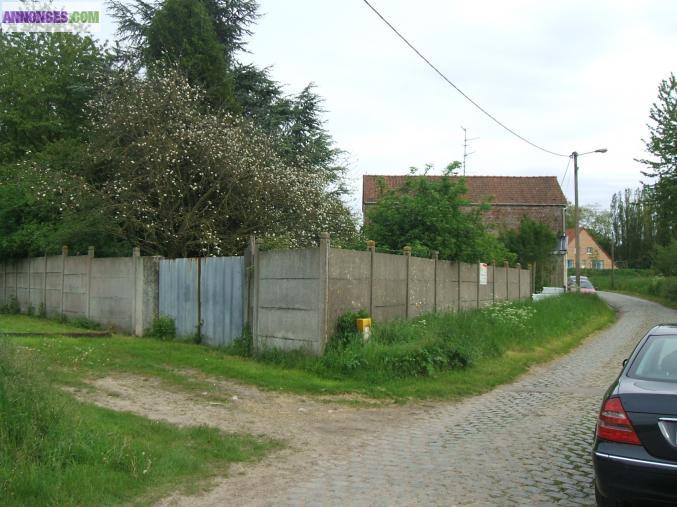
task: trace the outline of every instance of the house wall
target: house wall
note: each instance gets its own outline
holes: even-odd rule
[[[602,261],[601,269],[611,269],[612,265],[612,261],[609,255],[599,246],[586,229],[580,229],[579,235],[581,244],[581,253],[580,258],[581,268],[586,269],[590,269],[594,268],[593,261]],[[571,267],[575,267],[575,258],[576,252],[575,243],[575,239],[570,239],[568,243],[567,258],[571,265]]]

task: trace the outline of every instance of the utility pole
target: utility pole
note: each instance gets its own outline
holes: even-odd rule
[[[464,141],[463,148],[464,146],[463,165],[463,176],[467,175],[466,174],[466,161],[467,157],[475,153],[476,152],[472,152],[468,153],[467,151],[468,145],[468,141],[472,141],[480,138],[467,138],[467,129],[462,126],[461,127],[461,128],[464,132]]]
[[[578,183],[578,165],[577,161],[578,157],[578,153],[574,151],[571,156],[574,162],[574,177],[575,207],[574,211],[575,231],[575,266],[576,288],[580,293],[580,263],[579,222],[579,206]]]
[[[573,158],[574,164],[574,175],[575,207],[574,211],[575,229],[575,262],[576,284],[576,288],[580,293],[580,258],[579,229],[579,207],[578,184],[578,164],[577,162],[579,155],[584,155],[592,153],[607,153],[607,148],[603,148],[580,154],[575,151],[571,154],[571,158]]]

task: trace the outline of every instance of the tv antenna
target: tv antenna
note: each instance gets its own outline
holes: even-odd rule
[[[466,159],[471,155],[476,152],[467,152],[468,146],[468,142],[479,139],[478,137],[472,138],[467,138],[467,129],[462,126],[460,127],[464,132],[464,142],[463,146],[464,150],[463,157],[463,176],[467,175],[466,174]]]

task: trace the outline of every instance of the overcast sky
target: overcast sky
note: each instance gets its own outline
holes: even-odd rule
[[[372,0],[372,4],[460,88],[508,126],[534,142],[558,153],[583,152],[606,147],[609,153],[588,155],[579,159],[580,202],[608,207],[613,192],[640,184],[642,166],[632,159],[645,156],[641,139],[646,137],[649,108],[656,98],[658,83],[677,69],[677,0],[611,0],[607,1],[481,0]],[[262,16],[248,45],[251,54],[239,56],[242,61],[272,67],[273,78],[288,85],[288,92],[297,92],[310,81],[316,84],[318,93],[325,99],[327,127],[338,147],[348,152],[353,209],[359,209],[362,174],[405,174],[409,167],[432,163],[440,170],[450,161],[463,159],[463,125],[471,138],[467,168],[467,175],[557,176],[562,181],[568,161],[536,150],[497,126],[436,75],[383,24],[361,0],[260,0]],[[573,171],[570,166],[561,188],[573,202]]]

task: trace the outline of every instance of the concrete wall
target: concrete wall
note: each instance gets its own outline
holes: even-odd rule
[[[252,331],[256,348],[302,349],[320,355],[324,350],[328,337],[334,333],[337,318],[346,312],[364,310],[376,321],[412,318],[428,312],[472,309],[492,304],[497,301],[530,298],[531,270],[487,265],[487,284],[480,284],[480,265],[411,257],[407,251],[402,256],[376,252],[373,247],[366,252],[329,248],[329,237],[324,237],[317,249],[261,252],[254,255],[254,287]]]
[[[327,277],[326,250],[320,249],[304,249],[300,250],[270,251],[257,253],[255,257],[255,285],[253,327],[254,345],[256,349],[277,348],[285,350],[300,349],[316,354],[321,354],[327,339],[326,320],[326,297]]]
[[[136,256],[124,258],[95,258],[93,248],[87,256],[69,256],[65,248],[63,254],[59,256],[0,261],[0,305],[6,304],[14,297],[24,313],[31,307],[36,314],[43,310],[49,316],[83,317],[120,331],[141,335],[150,325],[157,312],[158,302],[157,258]]]

